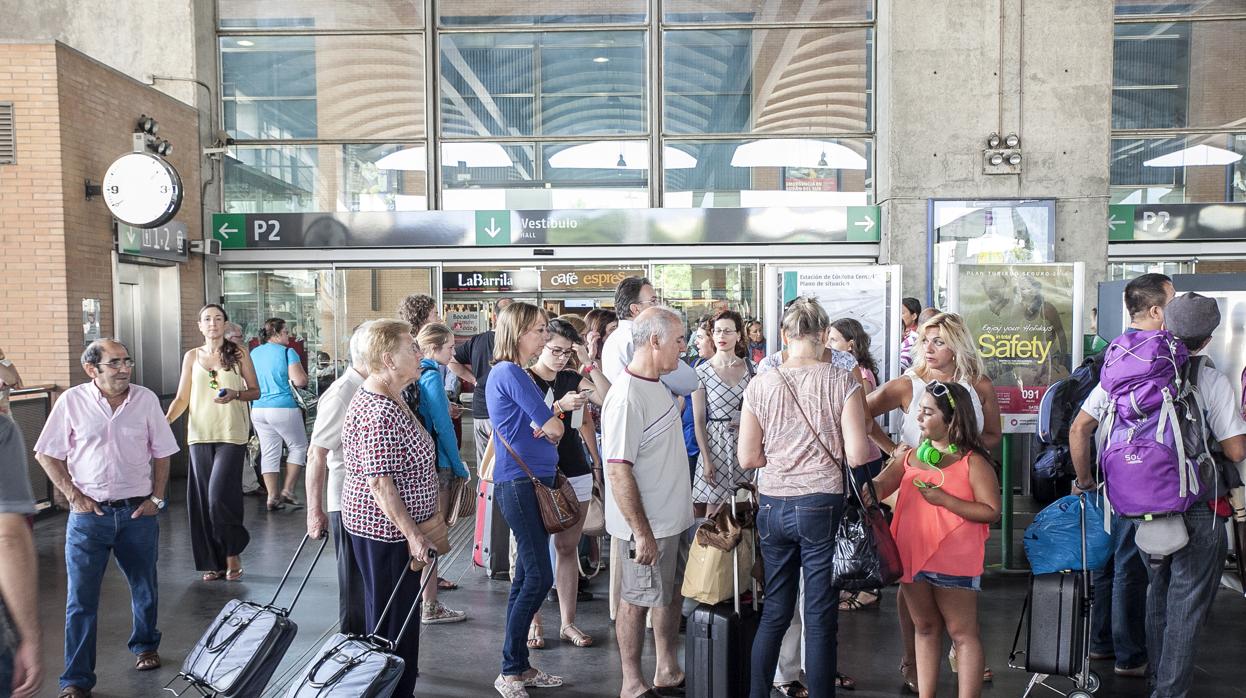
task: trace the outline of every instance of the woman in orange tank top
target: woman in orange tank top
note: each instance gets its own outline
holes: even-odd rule
[[[944,629],[951,638],[959,664],[959,698],[977,698],[981,693],[985,659],[979,632],[977,601],[989,525],[1000,517],[1000,486],[988,454],[980,439],[969,392],[960,384],[935,381],[928,386],[917,417],[924,441],[920,449],[907,451],[874,480],[880,498],[899,490],[892,529],[904,565],[903,590],[916,627],[917,684],[921,698],[933,698],[937,684]]]

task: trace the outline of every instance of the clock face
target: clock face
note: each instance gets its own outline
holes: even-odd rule
[[[104,177],[102,186],[105,203],[116,218],[131,226],[147,228],[159,226],[171,220],[178,210],[182,200],[182,188],[180,178],[174,168],[162,158],[153,154],[135,152],[124,155],[112,163]]]

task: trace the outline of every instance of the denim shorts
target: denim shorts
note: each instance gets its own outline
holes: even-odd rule
[[[924,582],[938,588],[951,589],[963,589],[977,592],[981,591],[981,576],[960,576],[931,572],[922,571],[914,575],[914,582]]]

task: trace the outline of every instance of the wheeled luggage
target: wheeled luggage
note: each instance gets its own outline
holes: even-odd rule
[[[271,600],[266,604],[234,599],[229,601],[187,655],[179,673],[166,685],[166,689],[180,678],[189,685],[178,695],[192,689],[205,696],[228,698],[259,698],[297,633],[297,626],[289,617],[328,542],[327,536],[322,540],[314,558],[288,607],[278,607],[276,602],[309,538],[305,536],[291,560]]]
[[[753,582],[751,604],[741,607],[739,544],[733,550],[733,567],[734,593],[732,601],[714,605],[699,604],[689,617],[686,628],[685,655],[686,695],[692,698],[741,698],[749,695],[751,654],[760,619],[757,603],[758,590]],[[751,527],[744,529],[754,536],[755,528]],[[732,510],[735,515],[735,499],[732,495]]]
[[[388,698],[392,696],[405,670],[405,660],[394,653],[410,626],[420,604],[412,605],[396,638],[388,639],[380,635],[381,628],[385,623],[399,590],[411,569],[409,564],[404,570],[371,634],[364,636],[337,633],[327,641],[284,694],[284,698]],[[429,551],[429,557],[433,569],[422,584],[417,598],[422,598],[425,586],[436,577],[436,551]],[[414,624],[418,633],[420,622],[417,618]]]
[[[510,571],[510,530],[495,499],[495,483],[481,479],[479,483],[476,506],[476,521],[473,552],[473,561],[476,566],[483,568],[491,578],[506,578]]]

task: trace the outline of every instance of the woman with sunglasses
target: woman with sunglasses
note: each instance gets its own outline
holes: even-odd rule
[[[899,377],[888,382],[866,397],[871,417],[878,417],[896,409],[905,412],[901,430],[901,444],[894,443],[877,423],[872,426],[871,439],[894,460],[902,458],[906,449],[918,448],[922,440],[918,416],[927,387],[933,381],[959,384],[968,391],[970,407],[961,406],[972,411],[975,427],[985,448],[989,449],[998,445],[1001,439],[1002,424],[993,385],[985,370],[967,327],[958,314],[940,313],[918,326],[919,347],[914,366]],[[901,668],[906,688],[917,694],[919,685],[916,673],[913,624],[905,603],[905,591],[903,586],[897,596],[897,607],[905,653]],[[994,677],[988,668],[982,675],[988,681]]]
[[[728,309],[715,313],[710,323],[715,352],[709,360],[695,368],[701,385],[692,395],[695,430],[699,451],[698,469],[693,482],[694,516],[701,517],[712,515],[733,497],[738,482],[754,480],[754,474],[741,468],[737,453],[741,412],[746,388],[754,374],[754,369],[748,358],[743,320],[739,314]]]
[[[977,604],[989,525],[1000,518],[1000,486],[988,452],[979,433],[970,391],[958,383],[932,381],[927,385],[916,415],[922,441],[917,449],[907,449],[874,480],[880,498],[898,491],[891,529],[903,563],[902,589],[915,626],[917,682],[920,696],[934,697],[938,679],[943,630],[950,636],[959,666],[959,698],[976,698],[981,695],[985,659],[979,631]]]
[[[243,348],[224,338],[228,317],[221,305],[207,304],[198,313],[199,330],[204,338],[204,344],[187,352],[184,357],[177,393],[165,416],[171,424],[189,409],[187,436],[191,461],[187,485],[187,505],[190,521],[190,534],[196,569],[203,571],[202,580],[239,580],[243,573],[240,555],[249,542],[249,535],[243,523],[244,506],[241,480],[250,428],[247,403],[260,396],[259,383],[249,355]]]
[[[558,468],[570,482],[582,507],[587,508],[594,486],[604,488],[601,459],[594,434],[593,421],[586,408],[590,402],[598,402],[597,386],[584,375],[583,371],[575,369],[578,353],[580,362],[587,359],[587,350],[580,335],[569,322],[557,319],[549,322],[549,336],[535,363],[527,370],[548,404],[560,415],[565,434],[558,444]],[[577,549],[584,523],[582,518],[575,526],[553,535],[556,556],[555,581],[560,611],[559,638],[578,647],[590,647],[594,638],[575,627],[576,607],[579,584]],[[539,611],[530,624],[527,645],[529,649],[543,649],[545,645]],[[582,367],[599,374],[592,364],[584,363]],[[585,458],[585,445],[589,456]]]

